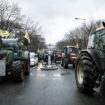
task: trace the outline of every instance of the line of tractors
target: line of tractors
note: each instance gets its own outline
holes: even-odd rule
[[[77,87],[80,92],[84,94],[91,94],[95,92],[99,89],[100,89],[100,91],[105,97],[105,24],[103,21],[103,27],[97,28],[96,31],[90,34],[88,40],[88,44],[86,49],[79,50],[74,47],[70,46],[68,46],[64,47],[64,56],[62,57],[61,64],[64,68],[68,68],[68,64],[71,63],[75,69],[75,78]]]
[[[103,21],[103,25],[104,27],[98,29],[90,35],[89,34],[89,39],[87,49],[82,50],[77,53],[77,51],[75,48],[75,47],[70,46],[66,46],[64,49],[64,54],[61,61],[62,61],[61,64],[64,68],[68,68],[68,64],[72,62],[72,63],[75,68],[75,76],[76,84],[80,92],[86,94],[90,94],[94,92],[95,92],[95,88],[97,88],[101,87],[101,90],[104,95],[105,95],[105,59],[105,24]],[[24,43],[23,42],[21,39],[4,39],[0,37],[0,77],[11,77],[12,80],[17,82],[18,81],[23,81],[25,76],[25,75],[29,75],[30,71],[30,56],[28,51],[23,50]],[[56,56],[54,53],[52,58],[55,57]],[[59,53],[58,52],[58,57],[60,57]],[[55,61],[58,59],[54,59]],[[72,53],[69,53],[70,52]]]
[[[78,50],[76,46],[64,46],[64,49],[63,50],[57,49],[53,49],[51,50],[50,48],[51,62],[54,63],[61,63],[61,65],[65,68],[69,68],[67,67],[71,64],[73,68],[75,67],[75,63],[77,56]],[[45,62],[48,62],[48,51],[46,50],[48,50],[47,48],[44,52],[43,50],[43,53],[39,53],[38,55],[39,59],[39,61],[42,60]]]
[[[24,45],[25,47],[23,40],[18,38],[12,39],[14,38],[10,38],[10,39],[0,37],[0,76],[1,78],[10,77],[13,81],[18,82],[20,82],[24,80],[25,75],[29,75],[30,71],[30,57],[29,52],[24,50],[23,47]]]
[[[80,92],[84,94],[90,94],[94,93],[97,89],[97,88],[101,88],[100,89],[103,95],[105,95],[105,24],[103,21],[103,27],[99,28],[96,29],[96,31],[90,34],[89,37],[87,48],[79,51],[73,46],[66,46],[64,47],[63,56],[59,54],[63,54],[58,52],[54,53],[52,58],[54,57],[55,62],[59,59],[61,60],[61,64],[64,68],[68,68],[68,64],[72,63],[74,68],[75,66],[75,78],[77,87]]]

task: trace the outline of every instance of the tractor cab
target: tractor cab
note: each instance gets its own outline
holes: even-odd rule
[[[23,44],[22,40],[15,38],[17,39],[13,39],[11,38],[9,39],[1,39],[2,43],[2,49],[5,49],[7,53],[8,52],[11,52],[13,54],[13,58],[16,59],[24,55],[25,52],[23,52]]]
[[[97,31],[95,32],[90,36],[89,37],[88,45],[87,48],[90,48],[100,50],[105,51],[105,28],[103,27],[95,30]]]
[[[2,45],[5,49],[10,50],[16,51],[20,49],[21,49],[22,45],[22,43],[17,39],[2,39]]]
[[[76,57],[77,55],[77,48],[74,46],[64,46],[64,51],[65,57],[68,57],[72,56]]]
[[[20,82],[24,80],[24,76],[27,75],[29,75],[30,71],[30,55],[28,51],[24,51],[23,48],[25,47],[24,38],[19,39],[15,38],[17,39],[8,38],[8,35],[10,34],[2,34],[4,33],[0,34],[0,77],[6,77],[4,76],[8,77],[6,76],[10,77],[9,76],[14,80],[12,81]],[[26,37],[25,37],[26,39],[28,38]]]
[[[75,67],[75,63],[77,56],[78,49],[74,46],[64,46],[64,58],[63,56],[61,64],[64,68],[68,68],[68,64],[71,65],[73,66],[71,67]]]

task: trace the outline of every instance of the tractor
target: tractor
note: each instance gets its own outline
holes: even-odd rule
[[[77,56],[78,49],[74,46],[64,46],[64,56],[62,57],[61,64],[64,68],[68,68],[68,64],[71,64],[73,68],[75,67],[75,63]]]
[[[24,50],[23,48],[24,44],[22,40],[17,38],[15,39],[11,39],[13,38],[8,39],[2,38],[0,36],[0,77],[10,77],[13,81],[20,82],[24,80],[24,76],[27,75],[29,75],[30,71],[30,57],[29,52]]]
[[[87,44],[87,49],[81,50],[79,53],[77,57],[75,71],[75,78],[77,87],[81,93],[86,94],[91,94],[97,91],[98,88],[100,88],[100,91],[103,92],[105,88],[105,59],[105,24],[103,21],[103,27],[96,29],[97,30],[90,35],[89,34],[88,46]]]

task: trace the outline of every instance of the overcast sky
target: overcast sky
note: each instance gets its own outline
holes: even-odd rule
[[[17,3],[20,7],[22,11],[22,14],[24,14],[28,17],[32,18],[33,21],[38,22],[42,27],[42,29],[44,33],[46,40],[47,43],[51,43],[53,44],[63,38],[64,33],[68,31],[73,29],[79,25],[82,24],[83,21],[81,20],[75,20],[74,18],[76,17],[88,19],[85,21],[87,21],[92,18],[97,19],[105,19],[105,1],[103,0],[11,0]]]

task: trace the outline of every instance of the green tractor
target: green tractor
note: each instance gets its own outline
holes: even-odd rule
[[[0,77],[11,77],[13,81],[15,81],[19,82],[24,80],[24,76],[27,75],[29,75],[30,71],[30,56],[28,51],[24,51],[23,49],[24,43],[23,44],[22,40],[18,39],[6,39],[0,38]]]
[[[80,92],[86,94],[91,94],[97,90],[97,88],[100,88],[100,86],[102,90],[105,89],[105,86],[101,87],[104,82],[104,86],[105,84],[105,24],[103,21],[103,25],[104,27],[97,29],[94,33],[89,36],[89,39],[87,49],[82,50],[78,55],[76,63],[75,74],[76,84]]]

